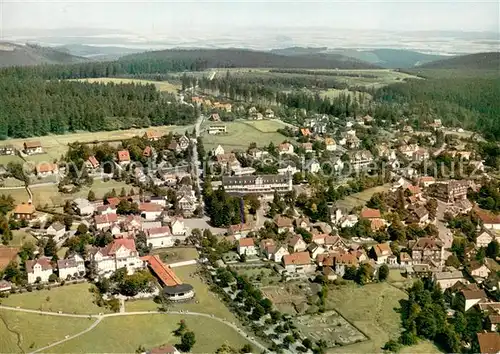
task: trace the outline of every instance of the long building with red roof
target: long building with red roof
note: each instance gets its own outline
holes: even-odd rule
[[[157,254],[152,256],[148,256],[142,257],[142,260],[146,261],[150,269],[164,287],[163,291],[170,300],[177,301],[186,300],[194,297],[195,293],[193,287],[189,284],[183,283],[181,279],[179,279],[171,267],[163,263]]]

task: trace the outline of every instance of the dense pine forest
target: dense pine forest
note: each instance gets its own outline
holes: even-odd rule
[[[108,85],[69,81],[47,81],[37,78],[20,80],[5,77],[0,80],[0,137],[25,137],[51,134],[61,134],[78,130],[97,131],[128,128],[133,127],[144,127],[152,125],[185,124],[192,123],[195,118],[194,110],[191,106],[177,104],[174,97],[166,96],[157,91],[154,85],[136,85],[132,84],[118,85]]]
[[[443,120],[443,124],[447,125],[456,126],[479,131],[488,139],[500,140],[500,101],[497,96],[500,91],[500,77],[491,75],[487,70],[484,75],[478,72],[476,77],[460,77],[456,72],[454,76],[433,77],[417,80],[410,80],[404,83],[390,85],[375,92],[375,97],[385,102],[409,105],[415,114],[426,115],[432,115]]]

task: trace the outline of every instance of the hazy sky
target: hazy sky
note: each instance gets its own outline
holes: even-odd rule
[[[351,29],[406,30],[436,30],[499,31],[500,11],[498,1],[446,0],[440,1],[395,1],[387,2],[363,0],[325,1],[215,1],[178,1],[158,0],[110,1],[68,0],[64,1],[38,0],[0,0],[2,7],[1,25],[4,32],[14,29],[27,28],[44,29],[81,27],[119,29],[124,31],[143,34],[160,33],[183,33],[187,34],[191,31],[222,32],[228,32],[238,27],[300,27],[323,26]]]

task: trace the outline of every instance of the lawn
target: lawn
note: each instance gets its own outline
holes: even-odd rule
[[[180,320],[185,319],[188,328],[194,332],[196,337],[196,343],[192,349],[193,353],[214,353],[222,344],[226,343],[238,349],[248,342],[234,330],[226,325],[210,318],[200,317],[194,317],[187,315],[157,314],[140,315],[106,318],[93,330],[79,337],[51,348],[50,353],[134,353],[140,345],[147,349],[165,344],[180,344],[180,338],[173,335],[173,331],[177,328]]]
[[[332,287],[329,292],[327,300],[327,308],[334,309],[371,339],[363,342],[331,349],[330,352],[337,352],[346,353],[350,352],[363,353],[369,353],[382,352],[381,349],[389,339],[397,339],[402,329],[401,325],[400,314],[394,310],[400,308],[399,301],[406,298],[406,294],[402,291],[397,289],[386,283],[378,283],[362,286],[351,284]],[[424,350],[428,353],[438,352],[436,347],[424,342],[414,347],[408,348],[413,352],[423,352]],[[425,349],[419,348],[421,345],[425,345]]]
[[[23,203],[27,203],[28,199],[29,199],[29,195],[25,188],[21,188],[17,187],[17,188],[4,189],[0,189],[0,195],[4,194],[7,195],[11,195],[14,199],[17,205],[18,204]]]
[[[256,128],[257,127],[264,130],[270,128],[257,122],[254,123],[241,121],[234,122],[228,122],[222,123],[227,126],[227,134],[211,135],[203,131],[203,142],[206,149],[213,149],[220,145],[228,152],[235,150],[246,150],[251,142],[255,142],[260,147],[267,146],[272,141],[276,146],[288,138],[281,134],[275,131],[277,130],[265,132]],[[205,129],[211,122],[207,122],[204,127]],[[270,124],[271,122],[266,121],[262,123]]]
[[[387,192],[391,186],[389,183],[384,185],[371,188],[365,190],[365,191],[353,194],[341,200],[336,203],[337,206],[345,209],[350,210],[356,207],[363,206],[368,202],[375,193]]]
[[[195,248],[186,248],[178,248],[158,249],[154,250],[151,254],[158,254],[164,263],[168,264],[185,261],[197,259],[199,258],[199,254]]]
[[[256,268],[252,268],[241,267],[235,269],[239,275],[243,275],[247,276],[250,281],[259,283],[263,286],[271,285],[277,283],[282,277],[272,269],[261,267]]]
[[[286,126],[284,123],[278,120],[245,120],[244,123],[258,130],[263,133],[270,133],[275,132],[279,129],[285,128]]]
[[[96,314],[110,311],[93,304],[94,299],[93,294],[89,293],[90,284],[84,283],[67,285],[47,290],[28,292],[21,294],[12,294],[7,298],[2,300],[2,304],[6,306],[19,307],[23,308],[55,312],[61,311],[65,313],[76,314]]]
[[[102,78],[98,78],[80,79],[77,81],[84,81],[94,83],[102,83],[106,84],[110,83],[119,84],[128,84],[133,83],[139,85],[144,85],[153,84],[161,92],[177,93],[178,89],[180,89],[180,85],[175,85],[166,81],[154,81],[137,79],[117,78],[113,78],[106,77]]]
[[[89,143],[98,142],[102,142],[126,139],[136,136],[142,136],[148,130],[154,130],[166,134],[171,132],[176,133],[183,133],[187,130],[191,131],[195,125],[188,125],[184,126],[161,126],[145,128],[94,132],[84,132],[70,133],[59,135],[50,135],[25,139],[9,139],[4,143],[12,145],[18,150],[22,150],[24,141],[40,141],[40,142],[45,153],[25,157],[27,161],[40,162],[46,161],[51,162],[55,159],[58,159],[66,153],[68,144],[74,142],[85,142]],[[23,160],[17,156],[0,156],[0,164],[5,164],[12,160],[22,162]]]
[[[106,181],[98,179],[99,180],[94,180],[92,186],[83,188],[79,191],[73,194],[69,195],[71,199],[79,197],[87,198],[89,190],[91,190],[94,192],[97,199],[101,199],[107,192],[111,192],[114,188],[118,195],[124,187],[128,195],[130,189],[133,189],[133,186],[127,184],[123,181],[119,181],[111,180]],[[138,193],[138,188],[134,190]]]
[[[414,279],[410,279],[403,276],[400,269],[390,269],[389,274],[387,281],[393,285],[399,288],[403,289],[411,287],[413,283]]]
[[[82,331],[89,327],[95,319],[90,320],[85,318],[66,318],[5,310],[0,310],[0,351],[3,353],[18,353],[30,351],[43,347],[63,339],[67,336],[73,335]]]
[[[216,294],[211,292],[207,286],[198,275],[194,274],[197,270],[197,265],[191,265],[175,268],[174,271],[179,278],[184,282],[193,286],[196,294],[195,299],[189,302],[171,305],[171,310],[186,310],[196,312],[211,314],[219,318],[228,320],[232,322],[237,322],[237,320],[221,300],[219,300]],[[127,312],[155,310],[159,307],[151,300],[138,300],[136,301],[131,301],[126,303],[125,307]]]
[[[8,246],[19,247],[26,243],[30,242],[35,245],[36,245],[37,240],[34,236],[27,232],[22,230],[12,230],[13,238],[10,242]]]

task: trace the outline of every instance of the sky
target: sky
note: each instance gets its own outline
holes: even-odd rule
[[[45,0],[0,0],[1,18],[1,29],[5,34],[14,29],[45,29],[78,28],[112,29],[144,35],[155,33],[179,33],[187,35],[191,32],[221,33],[234,31],[240,28],[279,28],[326,27],[346,29],[390,31],[433,31],[437,30],[462,31],[488,31],[499,32],[500,24],[500,10],[498,1],[447,0],[437,1],[372,1],[368,0],[320,1],[245,1],[231,0],[208,1],[200,0],[195,1],[143,0],[124,1],[110,0],[106,1],[74,0],[59,1]]]

